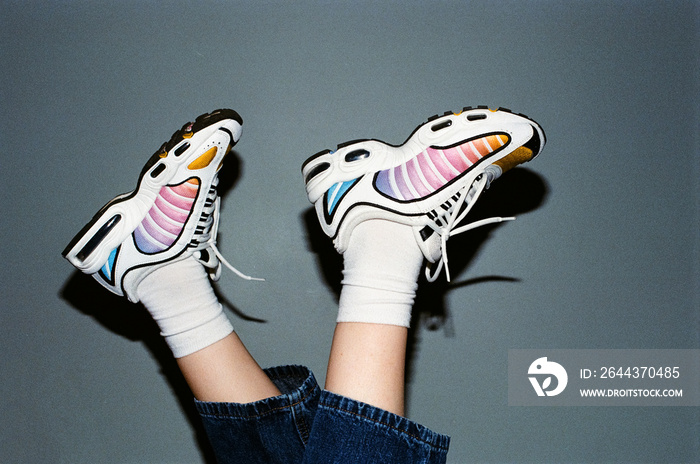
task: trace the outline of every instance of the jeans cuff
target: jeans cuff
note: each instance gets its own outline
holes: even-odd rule
[[[274,413],[282,409],[293,407],[301,403],[316,402],[320,393],[320,389],[312,372],[304,366],[291,365],[269,368],[264,371],[280,391],[281,395],[249,403],[219,402],[205,402],[195,399],[195,405],[201,416],[224,416],[230,418],[252,419]]]
[[[354,400],[325,390],[321,392],[318,410],[325,409],[332,410],[338,414],[357,418],[362,421],[373,423],[380,427],[405,436],[409,440],[414,441],[444,452],[449,449],[450,436],[437,433],[407,418],[359,401]]]

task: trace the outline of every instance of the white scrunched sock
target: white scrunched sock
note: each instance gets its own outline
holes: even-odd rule
[[[213,291],[206,271],[194,258],[190,257],[184,260],[173,263],[158,269],[144,278],[137,288],[139,298],[158,325],[165,340],[176,358],[180,358],[200,350],[222,339],[232,332],[233,328],[222,307]]]
[[[362,322],[395,325],[409,327],[412,307],[414,302],[418,276],[423,262],[423,255],[416,242],[411,227],[385,220],[376,219],[363,222],[354,228],[347,250],[344,254],[344,270],[337,322]]]

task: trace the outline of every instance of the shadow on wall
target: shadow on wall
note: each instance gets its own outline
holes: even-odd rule
[[[544,203],[548,190],[545,182],[538,174],[523,168],[516,168],[506,173],[491,185],[474,206],[464,223],[476,221],[494,216],[507,217],[516,217],[537,209]],[[430,330],[445,328],[447,335],[451,335],[449,309],[445,302],[445,296],[452,290],[488,282],[520,282],[519,278],[511,276],[493,275],[475,277],[462,281],[447,282],[444,274],[433,283],[422,281],[416,299],[413,326],[423,326]],[[450,272],[453,278],[463,273],[492,235],[500,228],[510,225],[506,222],[484,226],[450,238],[448,247]]]

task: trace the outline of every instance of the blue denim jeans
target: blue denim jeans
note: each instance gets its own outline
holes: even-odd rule
[[[301,366],[283,366],[265,370],[268,375],[281,391],[282,395],[248,404],[195,402],[218,461],[222,464],[271,463],[302,463],[306,464],[339,463],[347,464],[358,463],[445,463],[450,437],[435,433],[425,427],[398,415],[321,389],[309,369]]]

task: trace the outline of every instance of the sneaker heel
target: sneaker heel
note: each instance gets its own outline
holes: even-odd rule
[[[96,232],[87,242],[74,256],[82,263],[90,256],[106,237],[122,219],[121,215],[118,214],[113,216],[104,224]]]

